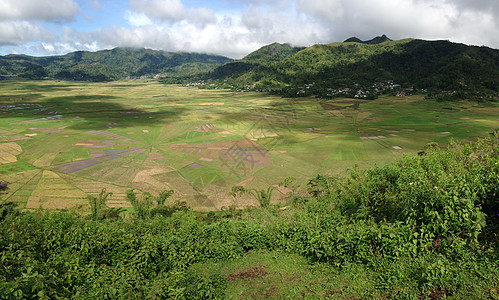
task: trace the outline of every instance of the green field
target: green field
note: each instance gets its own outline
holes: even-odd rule
[[[0,201],[16,201],[23,208],[73,208],[85,210],[87,206],[86,194],[97,194],[104,188],[113,193],[108,205],[118,207],[131,206],[124,199],[126,189],[133,188],[156,194],[165,189],[175,189],[174,199],[186,201],[196,210],[208,211],[235,204],[240,207],[259,204],[251,197],[234,199],[229,194],[230,187],[240,183],[250,187],[264,188],[293,175],[301,185],[317,174],[338,174],[356,165],[363,167],[391,162],[405,154],[417,152],[430,142],[445,144],[451,139],[464,140],[487,135],[499,126],[499,107],[496,103],[480,104],[472,102],[442,103],[424,99],[424,96],[382,97],[376,100],[339,99],[326,101],[313,98],[286,99],[259,93],[239,93],[226,90],[210,90],[162,84],[155,81],[132,80],[104,83],[64,82],[54,81],[0,82],[0,180],[10,183],[8,192]]]

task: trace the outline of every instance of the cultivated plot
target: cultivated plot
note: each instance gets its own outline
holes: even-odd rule
[[[114,193],[109,202],[112,207],[130,207],[125,197],[126,190],[132,188],[156,194],[165,189],[176,190],[173,199],[186,201],[196,210],[211,210],[234,204],[241,206],[258,204],[250,198],[233,199],[228,193],[235,184],[263,189],[293,175],[301,185],[317,174],[338,174],[356,165],[362,167],[390,162],[407,153],[414,153],[430,142],[445,144],[452,138],[460,140],[486,135],[499,126],[499,112],[497,103],[480,104],[463,101],[451,104],[425,100],[422,96],[400,97],[384,97],[371,101],[346,99],[320,100],[313,98],[287,99],[256,93],[237,93],[225,90],[207,90],[135,80],[116,83],[43,82],[0,82],[0,180],[10,183],[8,192],[0,201],[15,201],[26,209],[48,208],[55,209],[73,208],[84,211],[88,209],[86,194],[97,195],[103,188]],[[276,192],[276,200],[285,193]]]

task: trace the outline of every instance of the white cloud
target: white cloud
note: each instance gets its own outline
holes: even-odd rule
[[[34,49],[40,53],[64,53],[76,50],[101,50],[119,46],[142,47],[172,51],[187,51],[219,54],[234,58],[240,58],[264,45],[274,42],[286,42],[300,46],[341,41],[351,36],[367,39],[386,33],[392,40],[410,37],[426,39],[447,39],[458,42],[499,47],[499,1],[495,0],[278,0],[237,0],[206,2],[204,7],[192,7],[180,0],[129,0],[130,7],[124,7],[121,14],[125,25],[108,26],[85,32],[69,24],[72,28],[56,25],[59,34],[51,34],[42,28],[38,20],[53,22],[71,19],[79,10],[74,0],[45,1],[41,0],[0,0],[0,45],[22,45],[14,49]],[[108,7],[104,1],[84,0],[98,8],[101,2],[103,8]],[[231,4],[223,10],[219,9],[221,3]],[[98,22],[99,16],[93,18]],[[28,4],[34,3],[30,9]]]
[[[42,0],[0,0],[0,19],[5,21],[6,20],[42,20],[50,22],[70,21],[73,20],[74,15],[80,12],[78,4],[72,0],[52,0],[48,1]]]
[[[127,20],[132,24],[137,24],[148,25],[152,24],[152,20],[162,23],[168,23],[172,24],[184,21],[193,24],[198,27],[204,27],[217,21],[213,10],[204,7],[194,8],[186,8],[180,0],[130,0],[130,6],[131,10],[127,16]]]
[[[414,37],[426,39],[448,39],[455,41],[469,43],[482,43],[497,47],[497,40],[492,37],[499,36],[499,26],[493,24],[489,20],[496,20],[495,15],[499,6],[495,0],[479,0],[481,9],[472,8],[469,0],[381,0],[377,1],[355,0],[297,0],[297,9],[311,19],[321,21],[331,40],[340,40],[353,35],[365,40],[384,33],[391,37],[397,39],[409,37]]]
[[[94,48],[94,43],[100,48],[129,47],[161,49],[172,49],[173,45],[170,40],[169,32],[151,25],[149,26],[144,26],[131,28],[115,27],[101,29],[88,33],[77,33],[74,35],[76,40],[81,44],[77,45],[81,48]]]
[[[43,29],[42,27],[35,23],[27,21],[0,21],[0,46],[5,45],[17,45],[39,39],[51,39],[51,34]]]
[[[127,11],[125,15],[125,19],[130,26],[134,27],[138,27],[142,26],[153,25],[153,21],[143,13],[139,13],[130,11]]]
[[[197,26],[198,27],[204,27],[210,24],[214,24],[217,20],[213,10],[205,8],[192,8],[188,10],[188,12],[187,19],[189,23],[191,23]]]
[[[180,0],[130,0],[130,7],[133,12],[142,13],[150,18],[155,19],[162,21],[178,22],[184,19],[186,15],[186,11],[184,6]]]

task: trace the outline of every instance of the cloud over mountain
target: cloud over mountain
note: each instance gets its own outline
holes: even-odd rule
[[[288,42],[294,45],[308,46],[317,43],[326,43],[343,40],[351,36],[367,39],[384,33],[395,39],[410,37],[428,39],[446,39],[463,43],[499,47],[499,0],[381,0],[377,1],[365,0],[218,0],[202,2],[193,0],[131,0],[127,1],[105,0],[0,0],[0,38],[0,53],[27,52],[39,48],[41,54],[58,53],[67,49],[80,50],[94,50],[119,46],[145,47],[170,51],[192,51],[214,53],[239,58],[264,45],[274,42]]]

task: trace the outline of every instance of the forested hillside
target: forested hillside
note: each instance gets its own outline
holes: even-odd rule
[[[212,69],[232,60],[225,57],[212,55],[191,53],[172,53],[146,49],[117,48],[95,52],[79,51],[60,56],[40,57],[32,57],[24,55],[9,55],[0,57],[0,77],[5,79],[16,77],[35,79],[51,78],[65,80],[82,80],[97,81],[118,80],[128,77],[153,76],[157,74],[178,76],[201,71]]]
[[[356,42],[335,43],[324,45],[315,45],[277,60],[251,59],[256,56],[261,57],[264,53],[260,52],[248,55],[245,59],[229,64],[233,66],[239,64],[245,66],[236,72],[225,72],[225,77],[215,71],[213,79],[232,79],[232,83],[237,87],[248,86],[255,86],[260,89],[277,91],[288,97],[299,94],[326,97],[334,90],[345,88],[370,89],[377,83],[392,82],[405,88],[411,88],[429,91],[431,93],[449,93],[453,96],[464,98],[469,97],[482,99],[499,93],[499,50],[453,43],[448,41],[429,41],[409,39],[391,42],[385,35],[366,42],[349,39]],[[229,68],[228,64],[218,69]],[[306,88],[306,93],[298,92]]]

